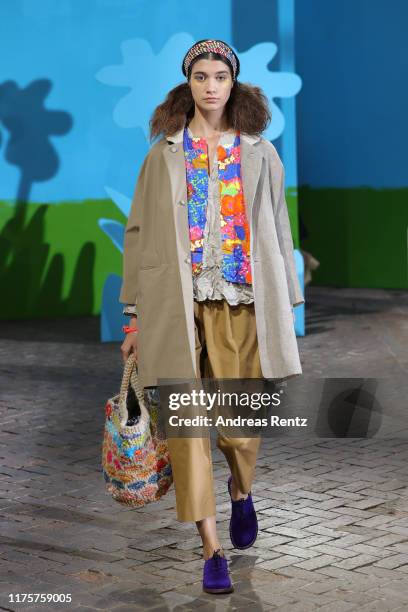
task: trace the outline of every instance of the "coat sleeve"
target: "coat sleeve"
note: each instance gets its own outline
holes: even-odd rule
[[[271,193],[274,210],[275,223],[280,250],[283,257],[288,285],[289,296],[293,308],[305,302],[296,270],[296,266],[294,254],[294,246],[285,194],[285,172],[284,167],[274,146],[268,141],[270,146],[269,149],[269,166]]]
[[[137,299],[141,244],[141,233],[143,225],[143,209],[146,172],[148,157],[147,155],[141,167],[137,181],[125,230],[123,250],[123,277],[119,301],[129,307],[134,307],[135,314],[137,312]],[[126,307],[125,310],[130,310]]]

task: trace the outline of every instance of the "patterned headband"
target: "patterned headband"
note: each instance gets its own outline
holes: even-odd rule
[[[184,75],[187,76],[189,66],[194,58],[203,53],[211,52],[221,54],[227,58],[232,66],[234,80],[237,73],[238,65],[236,56],[232,49],[226,44],[220,40],[209,39],[200,41],[193,45],[186,54],[183,61],[182,70]]]

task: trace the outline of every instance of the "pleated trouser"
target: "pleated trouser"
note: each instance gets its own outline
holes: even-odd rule
[[[226,300],[207,300],[203,302],[194,301],[197,370],[202,378],[262,378],[257,339],[254,304],[241,304],[231,307]],[[177,520],[182,521],[197,521],[216,514],[211,451],[211,441],[209,437],[185,438],[169,437],[168,442],[176,496]],[[261,438],[241,438],[227,437],[218,431],[216,445],[224,454],[235,482],[244,494],[250,492],[255,470],[256,460]]]

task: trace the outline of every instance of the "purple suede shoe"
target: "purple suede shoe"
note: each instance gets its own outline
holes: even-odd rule
[[[234,591],[234,588],[231,582],[228,569],[228,562],[226,558],[221,556],[218,552],[221,549],[217,549],[211,558],[207,559],[204,564],[203,579],[202,585],[204,592],[215,594],[220,593],[230,593]]]
[[[230,496],[232,509],[230,523],[230,537],[234,548],[242,549],[246,549],[252,546],[256,540],[258,532],[258,525],[256,513],[252,500],[251,492],[250,491],[246,499],[241,499],[236,501],[232,500],[231,493],[231,487],[232,475],[228,480],[228,491]]]

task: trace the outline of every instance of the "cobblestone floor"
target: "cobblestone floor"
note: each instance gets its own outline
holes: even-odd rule
[[[263,440],[253,490],[260,530],[255,546],[243,552],[232,549],[228,536],[229,502],[226,490],[227,466],[223,455],[214,447],[213,455],[220,537],[228,557],[235,590],[232,595],[205,595],[201,589],[202,565],[200,540],[193,523],[176,522],[174,489],[158,503],[135,511],[121,507],[105,493],[100,464],[105,401],[118,389],[122,369],[119,344],[99,344],[97,318],[49,321],[0,322],[1,421],[0,516],[1,525],[0,550],[0,610],[187,610],[214,611],[223,610],[342,611],[408,611],[408,441],[371,439]],[[304,373],[319,376],[386,376],[406,385],[408,376],[408,296],[404,292],[307,288],[307,337],[298,338]],[[10,603],[9,593],[71,593],[73,603],[40,605]]]

